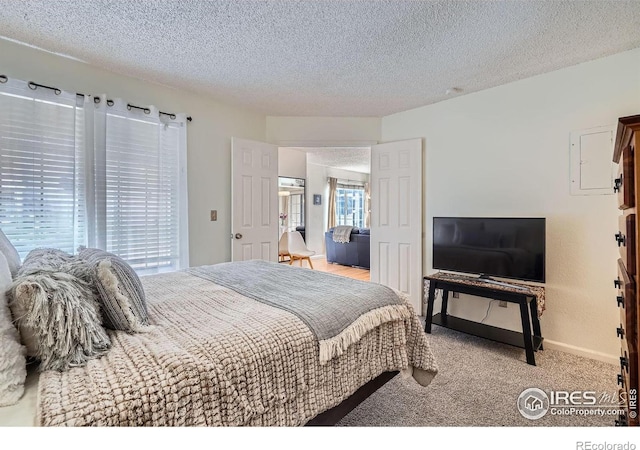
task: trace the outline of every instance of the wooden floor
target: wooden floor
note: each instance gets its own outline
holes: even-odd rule
[[[312,257],[312,263],[315,270],[331,273],[342,276],[359,280],[370,281],[370,275],[369,270],[336,264],[328,263],[324,257],[323,258],[313,259]],[[303,260],[303,267],[309,267],[307,262]],[[296,261],[294,264],[299,267],[299,261]]]

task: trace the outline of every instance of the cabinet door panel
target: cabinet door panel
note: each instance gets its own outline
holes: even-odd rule
[[[637,338],[638,334],[637,319],[636,290],[635,283],[632,278],[627,272],[623,261],[619,258],[618,263],[618,277],[615,284],[618,289],[616,300],[617,305],[620,310],[620,325],[624,330],[624,337],[632,348],[637,348]]]
[[[634,155],[632,151],[631,147],[626,147],[622,152],[622,157],[619,166],[618,176],[615,181],[615,189],[618,193],[618,199],[619,209],[624,210],[635,206],[634,183],[634,163],[633,159]]]
[[[636,275],[636,253],[635,245],[636,241],[635,230],[635,214],[630,214],[628,215],[621,215],[619,218],[619,229],[615,236],[620,254],[629,275]]]

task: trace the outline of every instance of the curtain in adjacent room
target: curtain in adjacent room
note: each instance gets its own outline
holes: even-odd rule
[[[336,200],[337,182],[337,178],[329,177],[329,190],[328,209],[329,207],[328,215],[328,219],[327,230],[336,226]]]
[[[291,214],[290,213],[290,195],[287,195],[283,197],[283,212],[284,210],[286,216],[283,221],[282,225],[284,226],[286,230],[289,230],[289,223]]]
[[[371,202],[370,183],[366,182],[364,185],[364,194],[365,192],[364,201],[364,209],[365,213],[364,218],[364,228],[370,228]]]

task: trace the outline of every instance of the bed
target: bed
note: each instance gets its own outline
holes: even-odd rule
[[[437,366],[420,322],[404,295],[385,287],[309,270],[261,261],[246,261],[193,268],[177,272],[141,277],[146,297],[150,327],[139,333],[107,330],[112,346],[103,356],[66,371],[48,370],[40,372],[35,399],[34,425],[45,426],[296,426],[314,424],[332,424],[397,373],[412,377],[421,385],[428,386],[437,372]]]

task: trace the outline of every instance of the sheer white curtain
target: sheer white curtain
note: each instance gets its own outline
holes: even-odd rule
[[[73,254],[78,245],[86,241],[86,224],[84,212],[84,196],[77,194],[83,187],[85,173],[82,129],[84,116],[82,97],[70,93],[41,88],[24,81],[0,77],[0,227],[17,249],[22,259],[34,247],[56,247]]]
[[[121,99],[109,100],[103,96],[87,99],[87,122],[92,127],[93,137],[88,148],[93,160],[93,188],[88,190],[88,208],[95,233],[90,236],[89,243],[119,255],[140,273],[151,273],[174,270],[188,266],[188,226],[186,160],[186,118],[184,114],[168,115],[162,114],[153,106],[142,109],[130,106]]]
[[[74,94],[30,85],[25,82],[0,77],[0,227],[19,250],[22,257],[35,247],[55,247],[74,254],[79,244],[98,247],[119,255],[133,266],[140,274],[188,268],[188,231],[186,141],[186,118],[184,114],[161,114],[155,107],[139,108],[129,106],[124,101]]]
[[[364,185],[364,196],[365,194],[364,203],[364,228],[370,228],[371,208],[371,198],[370,183],[366,182]]]

